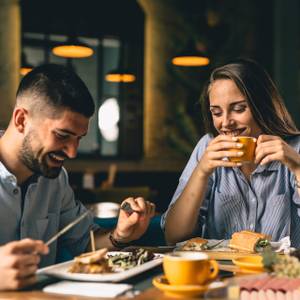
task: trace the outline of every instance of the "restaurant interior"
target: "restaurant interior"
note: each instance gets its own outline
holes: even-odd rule
[[[191,1],[170,0],[164,1],[147,0],[143,1],[124,0],[96,1],[46,1],[29,0],[25,1],[4,1],[2,5],[1,62],[2,73],[1,88],[2,100],[1,123],[2,129],[7,125],[14,101],[15,90],[21,76],[18,70],[22,67],[33,67],[43,63],[57,63],[72,66],[84,80],[93,95],[97,111],[91,122],[88,136],[83,139],[78,151],[78,157],[66,164],[72,186],[82,202],[109,201],[120,202],[125,195],[141,193],[156,204],[158,213],[165,211],[176,187],[181,172],[193,148],[204,132],[198,98],[204,83],[212,69],[217,65],[239,56],[251,57],[263,65],[271,74],[280,88],[289,109],[295,120],[300,124],[298,113],[299,77],[299,31],[297,1],[285,4],[280,1],[219,1],[215,0]],[[53,48],[72,39],[89,47],[93,53],[83,58],[68,58],[53,54]],[[196,55],[210,60],[199,65],[177,65],[171,60],[179,55]],[[117,82],[107,79],[110,72],[129,72],[133,80]]]
[[[300,5],[298,0],[285,1],[281,0],[245,0],[241,1],[229,0],[73,0],[0,0],[0,95],[1,99],[0,128],[6,129],[14,106],[16,90],[21,78],[34,67],[46,63],[58,63],[73,68],[85,82],[93,97],[97,110],[91,120],[88,134],[81,141],[76,158],[65,163],[71,185],[77,198],[87,205],[96,205],[102,202],[118,203],[130,196],[142,196],[156,204],[156,218],[151,229],[151,236],[157,235],[157,244],[163,243],[163,233],[159,230],[160,215],[166,210],[178,183],[180,175],[194,147],[204,132],[199,97],[202,89],[212,69],[236,57],[247,57],[255,59],[269,72],[277,85],[291,114],[300,127]],[[113,226],[116,217],[99,215],[100,225],[108,227]],[[83,52],[68,53],[61,47],[70,44],[82,47]],[[197,60],[185,60],[180,58],[191,56]],[[142,243],[147,244],[145,238]]]
[[[78,198],[84,203],[90,203],[111,201],[119,203],[128,196],[143,196],[155,203],[158,215],[166,210],[177,185],[179,177],[192,150],[204,132],[199,99],[202,87],[214,67],[235,57],[250,57],[262,64],[270,73],[279,87],[291,114],[299,125],[300,121],[298,113],[300,105],[296,100],[299,95],[299,43],[298,4],[296,0],[286,5],[280,1],[220,1],[214,0],[192,1],[168,0],[164,1],[148,0],[143,1],[123,0],[98,1],[94,0],[80,1],[40,1],[36,0],[18,1],[11,0],[2,2],[1,62],[2,74],[1,86],[2,104],[0,126],[6,128],[15,100],[15,92],[23,71],[44,63],[57,63],[70,66],[83,78],[93,96],[97,111],[90,124],[89,132],[79,146],[77,158],[66,163],[70,178],[70,182]],[[72,58],[67,54],[56,55],[54,49],[58,46],[71,41],[88,47],[89,52]],[[184,55],[204,58],[204,62],[181,64],[174,61],[175,57]],[[117,78],[115,72],[128,72],[129,80]]]

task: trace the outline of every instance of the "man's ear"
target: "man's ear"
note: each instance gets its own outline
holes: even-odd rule
[[[21,133],[25,133],[24,132],[28,119],[28,111],[24,108],[20,107],[16,107],[13,113],[13,120],[15,128]]]

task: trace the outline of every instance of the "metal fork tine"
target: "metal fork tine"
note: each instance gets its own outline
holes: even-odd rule
[[[216,247],[222,243],[225,239],[223,239],[219,241],[214,244],[215,245],[208,246],[208,250],[214,249]]]

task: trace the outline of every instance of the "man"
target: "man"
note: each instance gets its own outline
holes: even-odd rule
[[[68,182],[67,172],[63,167],[64,160],[76,157],[79,140],[87,134],[89,121],[94,112],[94,102],[87,88],[81,79],[72,71],[63,66],[52,64],[48,64],[36,68],[23,78],[18,89],[16,104],[9,124],[0,140],[0,244],[30,237],[36,244],[38,239],[45,242],[61,229],[86,211],[85,207],[80,203],[75,201],[73,192]],[[93,218],[91,214],[50,245],[48,254],[41,259],[41,267],[55,263],[58,251],[63,247],[68,249],[74,256],[86,251],[89,245],[89,230],[95,230],[96,248],[106,247],[114,248],[139,238],[147,229],[150,219],[154,214],[155,208],[153,204],[141,198],[129,198],[124,201],[129,203],[134,211],[131,215],[121,210],[116,228],[111,232],[102,232],[93,222]],[[48,250],[44,243],[38,241],[38,245],[30,245],[36,254],[45,254]],[[18,245],[18,252],[28,254],[28,241]],[[35,272],[33,267],[27,278]],[[14,269],[18,269],[18,265]]]
[[[36,241],[29,239],[22,239],[24,240],[10,242],[5,245],[0,247],[0,290],[10,290],[19,289],[34,283],[36,279],[34,275],[37,269],[37,266],[40,260],[39,254],[48,254],[48,247],[41,241]]]

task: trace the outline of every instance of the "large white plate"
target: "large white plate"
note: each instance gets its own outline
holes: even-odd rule
[[[141,265],[134,267],[131,269],[114,273],[94,274],[69,273],[68,270],[73,263],[73,260],[43,268],[38,270],[37,273],[52,276],[63,279],[72,280],[82,281],[105,282],[118,282],[129,278],[139,274],[155,267],[162,263],[162,254],[155,254],[155,258],[152,260]],[[120,254],[120,252],[108,252],[108,255]]]

